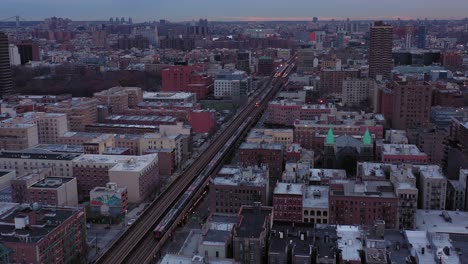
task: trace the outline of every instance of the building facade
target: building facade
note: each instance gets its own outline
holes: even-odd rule
[[[386,79],[390,79],[391,72],[393,65],[392,57],[393,37],[393,27],[385,24],[381,21],[379,21],[374,23],[370,30],[369,57],[369,77],[374,79],[379,75]]]

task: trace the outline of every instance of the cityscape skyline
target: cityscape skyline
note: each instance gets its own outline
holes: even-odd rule
[[[68,17],[74,20],[101,20],[108,17],[132,17],[136,23],[156,19],[168,19],[174,21],[188,21],[202,17],[216,21],[295,21],[310,20],[315,16],[322,20],[328,20],[335,19],[339,20],[349,18],[353,20],[390,20],[399,18],[404,19],[465,19],[468,8],[464,0],[446,0],[443,7],[437,0],[424,1],[424,7],[420,6],[422,1],[414,0],[410,2],[399,0],[390,1],[383,3],[375,3],[369,0],[355,0],[351,1],[335,0],[324,3],[314,3],[303,0],[294,0],[286,3],[280,2],[271,3],[264,0],[252,1],[242,0],[227,3],[210,0],[196,1],[169,1],[165,0],[154,2],[146,0],[125,1],[121,0],[104,0],[99,2],[87,0],[76,2],[49,0],[36,1],[28,0],[13,1],[7,0],[0,12],[0,20],[17,15],[26,20],[39,20],[53,16]],[[302,7],[297,11],[297,5]],[[184,9],[177,8],[184,5]],[[269,9],[264,7],[269,4]],[[433,12],[435,8],[439,12]]]

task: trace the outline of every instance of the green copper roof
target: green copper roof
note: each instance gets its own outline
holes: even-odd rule
[[[364,145],[368,145],[372,144],[372,139],[370,133],[368,129],[367,128],[363,136],[363,143]]]
[[[325,143],[328,144],[334,144],[335,140],[332,128],[331,127],[328,131],[326,138],[326,139]]]

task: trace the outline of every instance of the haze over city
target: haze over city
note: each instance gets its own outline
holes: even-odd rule
[[[403,19],[427,18],[432,19],[446,19],[465,18],[468,13],[468,6],[465,0],[449,0],[445,1],[431,0],[391,0],[387,1],[363,0],[339,0],[321,1],[299,0],[280,1],[262,0],[251,1],[247,0],[228,1],[222,0],[133,0],[82,0],[78,1],[68,0],[3,0],[0,12],[0,18],[13,16],[17,14],[30,20],[39,20],[46,17],[59,16],[69,17],[74,20],[101,20],[105,17],[112,16],[130,16],[139,22],[161,18],[173,21],[186,21],[201,18],[207,18],[211,20],[234,21],[305,20],[313,16],[323,19],[395,19],[399,17]]]

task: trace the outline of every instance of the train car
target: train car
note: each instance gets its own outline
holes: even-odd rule
[[[165,234],[175,218],[177,217],[177,212],[179,211],[174,208],[170,210],[168,214],[166,214],[162,221],[159,223],[153,231],[154,237],[157,239],[159,239]]]

